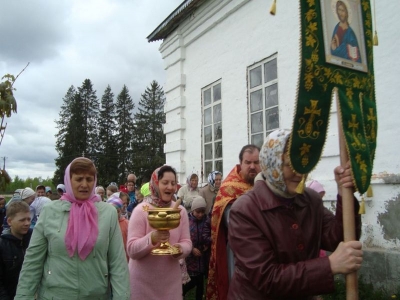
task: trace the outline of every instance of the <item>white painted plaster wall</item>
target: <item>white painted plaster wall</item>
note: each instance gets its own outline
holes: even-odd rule
[[[201,130],[202,126],[201,103],[201,88],[221,79],[222,91],[223,145],[224,171],[225,176],[238,161],[238,154],[242,146],[249,142],[248,129],[247,67],[278,52],[278,75],[280,122],[281,127],[291,128],[299,69],[299,10],[297,1],[278,1],[276,17],[269,15],[270,2],[263,0],[226,0],[224,1],[209,1],[201,7],[173,33],[164,41],[160,48],[165,63],[166,75],[165,89],[167,100],[166,108],[167,118],[165,129],[167,136],[165,147],[167,162],[177,168],[180,182],[184,183],[187,175],[193,170],[201,174],[202,164]],[[366,213],[363,217],[364,231],[363,239],[367,247],[382,247],[388,249],[398,249],[399,239],[388,240],[383,237],[382,228],[376,216],[386,212],[387,201],[395,199],[400,193],[400,184],[385,184],[385,178],[392,174],[399,174],[400,161],[399,157],[400,139],[399,77],[400,63],[397,57],[400,50],[400,34],[399,1],[375,1],[379,46],[374,48],[376,93],[378,112],[378,145],[375,158],[373,184],[374,196],[367,199]],[[333,179],[333,168],[339,164],[336,107],[332,109],[328,138],[321,161],[309,177],[320,180],[326,187],[326,206],[331,207],[330,200],[335,199],[336,189]]]

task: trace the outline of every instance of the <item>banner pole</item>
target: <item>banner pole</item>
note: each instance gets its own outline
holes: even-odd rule
[[[344,242],[352,241],[356,240],[355,217],[354,200],[353,189],[351,188],[339,187],[342,191],[343,224],[344,238]],[[340,107],[339,98],[336,88],[335,90],[335,94],[337,106],[338,124],[339,139],[340,153],[340,163],[343,168],[349,159],[347,151],[346,146],[342,124],[341,108]],[[357,272],[353,272],[345,276],[346,280],[346,300],[358,300],[358,279]]]

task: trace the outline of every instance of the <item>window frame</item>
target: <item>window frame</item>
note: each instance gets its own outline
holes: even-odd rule
[[[209,173],[212,171],[217,170],[223,173],[223,144],[222,115],[222,80],[220,79],[202,88],[201,91],[202,123],[201,121],[202,127],[201,126],[202,134],[202,168],[203,180],[206,181]],[[206,125],[206,111],[210,111],[210,120]],[[204,96],[210,89],[210,101]],[[215,92],[219,93],[220,98],[215,100],[214,98]],[[218,145],[220,156],[217,158],[217,143]],[[218,106],[220,107],[218,116],[213,115],[217,112]],[[218,122],[214,122],[214,117],[219,117]],[[215,90],[213,89],[219,85],[219,90]],[[209,149],[211,145],[211,157],[209,157],[210,149]],[[219,134],[218,138],[216,140],[216,134]],[[211,170],[208,168],[211,162]],[[210,133],[206,135],[206,130]],[[210,127],[211,132],[209,130]]]
[[[274,130],[278,128],[280,123],[279,102],[279,87],[278,80],[279,76],[278,71],[278,60],[277,53],[254,64],[247,67],[247,74],[248,118],[248,135],[249,143],[255,144],[259,146],[263,144],[267,135]],[[276,104],[266,107],[266,89],[273,86],[276,85],[276,95],[277,99],[275,100]],[[277,127],[269,128],[267,131],[267,112],[276,111],[277,115]],[[265,69],[267,64],[274,61],[275,59],[275,71],[276,77],[266,82],[266,73]],[[262,118],[261,127],[256,125],[261,125],[252,122],[253,118]],[[252,72],[261,67],[260,81],[258,78],[257,74]],[[261,91],[261,100],[256,98],[256,93]],[[261,83],[256,85],[252,84],[254,80]],[[260,141],[261,135],[262,133],[262,141]],[[253,97],[255,97],[253,101]]]

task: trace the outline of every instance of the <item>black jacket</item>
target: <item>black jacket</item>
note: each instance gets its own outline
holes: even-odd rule
[[[0,300],[9,300],[13,299],[16,293],[16,289],[18,284],[19,275],[21,270],[24,258],[25,253],[29,243],[32,233],[32,229],[29,229],[28,233],[24,236],[22,240],[17,238],[11,234],[5,234],[1,235],[0,240]]]

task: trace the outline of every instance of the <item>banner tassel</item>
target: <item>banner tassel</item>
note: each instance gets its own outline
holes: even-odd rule
[[[366,195],[368,197],[373,197],[373,192],[372,185],[370,184],[367,190]]]
[[[361,214],[365,214],[365,204],[364,195],[363,197],[362,195],[361,200],[360,206],[358,214],[363,215]]]
[[[379,42],[378,41],[378,37],[376,29],[373,36],[373,44],[374,46],[378,46]]]
[[[305,180],[306,176],[304,175],[302,175],[302,179],[301,181],[296,188],[295,191],[298,194],[303,194],[305,186]]]
[[[375,6],[375,1],[377,0],[374,0],[373,5],[373,17],[375,32],[374,30],[373,40],[373,44],[374,46],[378,46],[379,42],[378,43],[377,27],[376,15]]]
[[[275,15],[276,13],[276,0],[274,0],[271,6],[270,13],[271,15]]]

